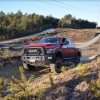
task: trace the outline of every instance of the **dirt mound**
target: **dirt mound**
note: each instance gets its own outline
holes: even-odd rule
[[[89,64],[88,65],[87,69],[86,76],[84,77],[81,70],[82,66],[78,67],[77,67],[74,69],[69,70],[57,84],[50,88],[45,92],[45,96],[44,100],[100,100],[95,98],[98,98],[96,97],[95,97],[95,93],[92,94],[91,92],[90,85],[92,81],[95,81],[99,79],[98,76],[99,71],[100,73],[100,58],[97,58],[99,59],[93,61]],[[100,89],[98,88],[96,91],[97,91]]]

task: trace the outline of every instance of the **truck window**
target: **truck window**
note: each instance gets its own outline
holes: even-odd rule
[[[42,38],[42,39],[37,42],[39,43],[60,43],[60,38]]]
[[[65,39],[69,42],[69,45],[73,45],[71,40],[68,38]]]

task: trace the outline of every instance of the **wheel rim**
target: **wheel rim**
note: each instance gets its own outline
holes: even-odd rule
[[[57,61],[56,64],[57,71],[58,70],[60,70],[62,65],[61,61]]]

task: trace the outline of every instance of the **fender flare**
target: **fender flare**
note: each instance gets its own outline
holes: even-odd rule
[[[60,52],[61,52],[61,55],[62,53],[62,50],[58,50],[60,49],[56,50],[55,55],[55,57],[57,53]],[[64,55],[62,55],[62,56],[63,56]]]
[[[76,56],[79,55],[81,57],[82,56],[80,51],[79,50],[76,54]]]

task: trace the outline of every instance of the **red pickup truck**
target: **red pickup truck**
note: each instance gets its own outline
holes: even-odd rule
[[[41,39],[36,43],[33,43],[25,46],[23,50],[23,54],[22,54],[21,58],[23,65],[24,69],[33,70],[34,70],[35,66],[45,66],[50,67],[51,71],[52,72],[57,73],[61,72],[61,68],[63,63],[68,62],[73,62],[75,64],[81,63],[80,62],[81,53],[79,48],[74,46],[72,42],[69,38],[60,36],[61,37],[45,37]]]

